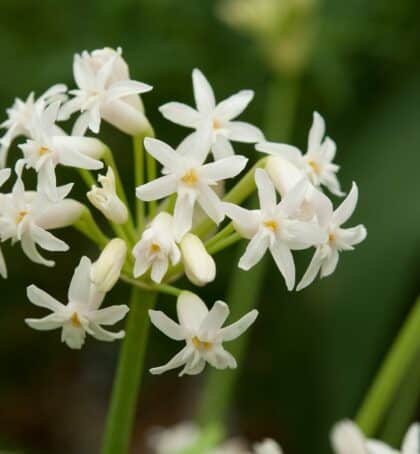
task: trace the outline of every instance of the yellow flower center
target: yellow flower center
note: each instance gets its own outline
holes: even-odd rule
[[[16,218],[16,223],[19,224],[24,218],[27,214],[27,211],[23,211],[25,210],[19,212]]]
[[[269,221],[264,221],[264,226],[273,231],[275,233],[278,228],[278,222],[274,220],[267,220]]]
[[[336,238],[334,234],[332,233],[330,233],[329,236],[329,242],[334,242]]]
[[[81,323],[77,313],[75,312],[74,312],[70,319],[71,323],[73,327],[79,328],[81,327]]]
[[[192,342],[194,346],[197,350],[202,350],[209,351],[212,347],[212,343],[210,342],[202,341],[196,336],[195,335],[192,339]]]
[[[213,128],[215,129],[219,129],[221,126],[221,124],[219,120],[215,118],[214,120],[213,118]]]
[[[193,169],[191,169],[186,172],[186,174],[182,177],[182,181],[189,186],[193,186],[197,183],[198,179],[198,176],[195,170]]]
[[[49,152],[49,149],[47,147],[43,146],[44,147],[40,147],[38,151],[39,155],[42,156]]]
[[[310,160],[308,163],[311,167],[315,173],[319,174],[321,170],[321,169],[318,163],[317,164],[314,160]]]
[[[159,244],[155,243],[152,243],[150,247],[150,249],[152,253],[156,253],[160,252],[161,248]]]

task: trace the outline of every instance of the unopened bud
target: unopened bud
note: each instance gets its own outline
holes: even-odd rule
[[[91,280],[99,292],[107,292],[111,290],[118,280],[120,276],[121,270],[125,262],[127,248],[125,242],[118,238],[111,240],[103,250],[98,259],[91,267]]]
[[[191,282],[198,286],[202,286],[214,280],[216,275],[216,265],[211,255],[207,251],[202,241],[197,236],[190,233],[187,233],[183,238],[180,245],[186,275]]]

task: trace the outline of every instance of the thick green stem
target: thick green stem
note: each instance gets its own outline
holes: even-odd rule
[[[209,246],[205,246],[207,250],[210,255],[213,255],[232,245],[236,243],[242,239],[241,235],[235,232],[227,237],[219,240],[219,241]]]
[[[144,136],[133,136],[134,167],[135,185],[136,187],[140,186],[144,184],[145,178],[145,164],[144,149],[143,142]],[[145,204],[143,201],[136,197],[136,220],[137,230],[140,231],[144,228],[145,213]]]
[[[419,297],[399,333],[393,345],[375,379],[357,415],[356,420],[358,424],[365,434],[370,437],[375,434],[384,419],[389,408],[392,403],[401,384],[409,369],[420,350],[420,297]]]
[[[156,179],[157,173],[157,164],[155,159],[148,152],[146,158],[147,171],[147,175],[148,181],[152,181]],[[158,201],[154,200],[149,202],[148,207],[148,215],[151,220],[155,215],[157,210],[157,202]]]
[[[130,310],[127,322],[126,334],[122,344],[117,371],[113,387],[110,407],[107,418],[102,450],[102,454],[128,454],[131,436],[135,418],[137,400],[143,371],[144,359],[150,324],[148,314],[148,310],[154,307],[156,300],[157,293],[144,292],[134,286],[132,292]]]
[[[84,211],[77,222],[73,224],[73,227],[78,230],[87,237],[95,243],[102,249],[109,241],[109,240],[96,223],[89,209],[85,207]]]
[[[142,289],[150,291],[155,291],[163,293],[174,296],[178,296],[183,290],[173,286],[164,283],[158,284],[151,282],[145,282],[137,279],[131,278],[125,274],[121,274],[120,279],[125,282]]]

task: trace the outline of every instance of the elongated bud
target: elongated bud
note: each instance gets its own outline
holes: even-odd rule
[[[96,138],[90,137],[71,136],[63,135],[54,136],[54,143],[63,149],[74,150],[87,156],[93,159],[99,160],[105,153],[109,149],[103,142]]]
[[[109,292],[118,280],[125,261],[127,249],[125,242],[118,238],[111,240],[103,250],[97,261],[91,267],[91,280],[99,292]]]
[[[109,101],[105,106],[102,107],[101,112],[102,117],[109,123],[116,127],[116,128],[129,135],[136,136],[146,132],[151,129],[150,123],[141,108],[136,108],[131,104],[120,99]]]
[[[303,177],[303,173],[293,164],[287,160],[277,156],[268,156],[266,165],[266,169],[274,185],[281,195],[282,197],[294,187]]]
[[[98,180],[102,187],[92,186],[92,189],[86,194],[89,200],[97,209],[101,211],[106,218],[117,224],[122,224],[126,222],[128,218],[128,212],[127,208],[116,193],[115,180],[114,174],[112,168],[108,167],[107,175],[99,175]]]
[[[190,233],[187,233],[183,238],[180,244],[185,271],[188,278],[191,282],[198,286],[202,286],[214,280],[216,275],[216,265],[211,255],[207,252],[203,243],[197,236]]]
[[[37,221],[39,226],[47,230],[62,228],[72,225],[78,221],[86,208],[84,205],[77,201],[72,199],[65,199],[50,206],[37,217]],[[32,193],[28,191],[28,198]]]

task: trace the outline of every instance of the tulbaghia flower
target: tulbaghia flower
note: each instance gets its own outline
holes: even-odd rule
[[[225,210],[228,217],[232,219],[238,232],[246,238],[251,239],[246,250],[239,262],[240,269],[248,270],[261,260],[267,250],[269,250],[278,268],[285,280],[288,290],[292,290],[295,283],[295,265],[291,250],[298,249],[304,249],[324,240],[325,234],[315,222],[303,222],[293,217],[301,205],[305,197],[307,181],[303,180],[284,196],[281,202],[277,204],[275,189],[267,173],[261,169],[256,169],[255,177],[260,205],[260,210],[248,210],[234,204],[226,203]]]
[[[223,328],[222,327],[229,314],[229,307],[223,301],[216,301],[210,311],[198,296],[189,292],[182,292],[178,298],[177,304],[178,324],[173,321],[160,311],[149,310],[151,322],[166,335],[172,339],[186,342],[186,346],[179,352],[164,366],[154,368],[149,371],[153,374],[160,374],[179,367],[184,366],[179,375],[187,374],[194,375],[203,372],[206,362],[218,369],[237,368],[236,359],[223,347],[223,342],[227,342],[237,338],[254,322],[258,314],[258,310],[253,310],[234,323]]]
[[[194,69],[192,76],[194,94],[196,105],[196,109],[184,104],[177,102],[170,102],[160,107],[160,110],[164,117],[173,122],[193,129],[206,128],[211,128],[212,132],[212,143],[211,150],[215,158],[218,159],[233,155],[234,151],[230,141],[253,143],[263,140],[264,136],[260,129],[248,123],[237,121],[231,121],[243,112],[254,96],[253,90],[243,90],[233,95],[216,105],[214,93],[212,88],[208,81],[200,70]]]
[[[319,271],[322,278],[331,275],[336,269],[339,259],[339,252],[353,250],[355,245],[359,244],[366,238],[367,234],[366,228],[362,225],[350,228],[341,228],[341,225],[345,223],[350,218],[354,211],[358,200],[358,190],[357,185],[353,183],[351,191],[338,208],[334,211],[331,203],[328,198],[324,196],[326,200],[325,206],[327,210],[319,220],[321,226],[325,232],[325,241],[316,245],[316,250],[308,268],[297,287],[297,290],[301,290],[313,282]]]
[[[38,174],[38,188],[46,194],[51,200],[55,201],[59,198],[56,189],[56,180],[55,169],[57,165],[61,165],[93,170],[97,170],[103,168],[103,163],[98,160],[105,150],[105,145],[97,139],[93,138],[60,135],[56,135],[56,130],[55,123],[60,105],[59,101],[50,105],[44,109],[40,109],[37,115],[33,119],[31,127],[31,139],[28,139],[25,144],[20,145],[27,167],[35,169]]]
[[[87,333],[101,341],[113,341],[124,337],[124,331],[112,332],[105,330],[102,326],[112,325],[124,318],[129,309],[127,305],[111,306],[100,310],[105,293],[99,292],[90,280],[91,270],[91,260],[83,256],[73,275],[68,292],[68,303],[64,305],[36,286],[32,285],[27,288],[28,299],[35,305],[51,310],[52,314],[40,319],[24,319],[31,328],[42,330],[62,329],[61,340],[73,349],[80,349],[83,345]]]
[[[139,134],[150,126],[143,112],[142,106],[139,102],[136,107],[129,100],[132,96],[151,91],[152,87],[144,83],[128,79],[129,75],[124,67],[121,55],[121,49],[100,54],[96,50],[91,55],[85,50],[81,55],[75,54],[73,68],[74,78],[78,88],[70,92],[74,97],[63,106],[60,115],[60,119],[66,119],[75,112],[82,112],[77,121],[73,133],[83,135],[88,128],[95,133],[99,133],[101,118],[124,132],[133,136]]]
[[[128,209],[116,193],[115,178],[112,167],[108,167],[107,175],[98,175],[98,181],[102,187],[101,188],[93,185],[91,189],[87,194],[89,200],[97,209],[101,211],[106,218],[117,224],[122,224],[126,222],[128,218]]]
[[[178,242],[191,229],[194,207],[197,202],[210,218],[217,224],[223,220],[224,216],[221,202],[219,198],[211,187],[219,181],[235,177],[246,167],[247,159],[242,156],[231,156],[212,163],[204,164],[207,154],[209,141],[207,133],[197,134],[195,144],[182,152],[176,151],[162,141],[146,137],[144,144],[148,152],[164,166],[163,172],[164,176],[138,187],[136,191],[137,197],[146,201],[160,199],[176,192],[177,196],[174,212],[175,235]]]
[[[332,162],[335,156],[336,150],[336,145],[334,141],[326,136],[324,140],[325,130],[325,123],[320,114],[314,111],[313,123],[309,133],[307,151],[304,155],[298,148],[285,144],[269,142],[264,142],[256,144],[256,149],[262,152],[281,157],[290,161],[299,169],[305,173],[312,184],[317,187],[321,186],[325,186],[335,195],[343,195],[336,174],[339,169],[337,165]]]
[[[160,283],[167,271],[169,264],[169,260],[173,266],[180,261],[181,255],[180,251],[175,241],[174,232],[174,222],[172,216],[167,213],[163,212],[158,214],[151,224],[143,233],[141,238],[132,251],[135,261],[133,274],[136,278],[144,274],[151,267],[151,277],[154,282]]]
[[[13,105],[7,111],[8,119],[0,124],[0,128],[7,129],[6,133],[0,140],[0,168],[6,165],[8,150],[13,140],[17,137],[22,135],[27,137],[31,136],[32,121],[38,110],[49,104],[58,100],[63,100],[67,98],[65,94],[67,87],[62,84],[57,84],[52,87],[43,94],[36,100],[33,92],[29,95],[25,101],[16,98]],[[57,132],[60,130],[57,126]]]
[[[263,441],[254,445],[254,453],[257,454],[282,454],[283,452],[281,448],[277,442],[271,439],[267,439]]]
[[[335,454],[398,454],[399,451],[393,449],[381,441],[366,439],[356,424],[347,420],[339,423],[332,429],[331,440]],[[420,424],[413,424],[407,432],[402,444],[401,454],[420,454]]]
[[[42,257],[37,249],[37,245],[48,251],[67,251],[69,246],[46,230],[60,228],[73,224],[80,216],[84,206],[72,199],[63,200],[70,190],[72,185],[68,185],[57,189],[61,199],[59,202],[51,203],[41,192],[25,191],[19,171],[17,180],[10,194],[1,194],[0,199],[1,212],[0,217],[0,237],[2,242],[10,239],[13,244],[20,240],[23,251],[33,262],[47,266],[54,266],[55,262]]]

